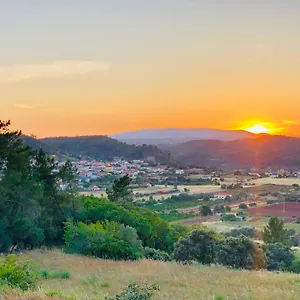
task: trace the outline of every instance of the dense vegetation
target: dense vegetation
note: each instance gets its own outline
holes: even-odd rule
[[[0,252],[14,251],[16,249],[31,249],[42,245],[53,246],[61,246],[65,245],[68,251],[82,253],[102,257],[108,257],[116,259],[131,259],[143,256],[143,247],[148,247],[171,253],[175,242],[187,231],[182,226],[169,224],[161,219],[159,215],[144,208],[138,208],[132,203],[132,199],[129,189],[130,180],[128,176],[115,180],[111,188],[107,190],[108,199],[102,199],[78,196],[76,192],[76,171],[68,160],[59,171],[54,160],[46,155],[42,149],[35,151],[23,143],[20,132],[9,132],[9,122],[0,122],[0,150],[1,175],[0,187],[0,212],[1,216],[0,229]],[[124,253],[106,253],[111,248],[123,248]],[[68,188],[60,191],[58,181],[63,181]],[[75,235],[80,238],[74,239]],[[81,244],[81,248],[76,242]],[[129,254],[130,250],[134,254]]]

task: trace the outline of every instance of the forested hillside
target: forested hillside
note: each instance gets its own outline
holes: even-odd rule
[[[84,136],[82,137],[72,137],[50,138],[40,140],[46,145],[64,154],[79,158],[83,157],[86,158],[92,158],[97,159],[110,160],[116,157],[123,157],[127,159],[145,159],[153,156],[158,162],[167,163],[171,161],[170,155],[165,151],[161,150],[154,146],[148,146],[144,145],[138,146],[130,145],[105,136]]]
[[[180,162],[193,165],[233,169],[234,168],[265,168],[269,167],[277,169],[284,168],[294,168],[296,169],[300,167],[300,139],[282,136],[261,135],[255,138],[230,141],[226,142],[217,140],[197,140],[175,145],[164,146],[162,149],[170,151],[175,159]]]

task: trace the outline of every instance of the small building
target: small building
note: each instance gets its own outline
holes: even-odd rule
[[[214,198],[218,199],[225,200],[226,197],[229,196],[227,197],[232,197],[232,194],[230,194],[226,192],[219,192],[214,194]]]
[[[183,170],[177,170],[176,169],[175,174],[180,175],[184,175],[185,173],[185,171]]]

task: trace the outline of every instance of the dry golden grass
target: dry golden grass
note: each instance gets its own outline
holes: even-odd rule
[[[143,282],[156,283],[161,287],[161,291],[156,295],[155,299],[171,300],[186,299],[215,299],[217,295],[228,299],[256,299],[260,300],[269,299],[299,299],[300,291],[300,276],[292,274],[280,274],[258,271],[245,271],[231,270],[217,266],[185,266],[174,263],[167,263],[145,260],[133,262],[117,262],[64,254],[59,251],[34,251],[23,254],[23,259],[32,261],[48,269],[59,270],[68,270],[71,274],[71,279],[64,279],[44,280],[39,283],[39,291],[22,295],[11,293],[2,297],[3,300],[41,300],[48,299],[45,295],[52,291],[59,291],[63,296],[74,297],[74,299],[89,299],[94,300],[104,299],[105,295],[114,295],[121,291],[131,282]]]

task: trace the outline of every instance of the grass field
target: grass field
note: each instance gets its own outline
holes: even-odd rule
[[[264,178],[253,180],[252,179],[251,183],[255,183],[255,185],[259,186],[268,184],[281,185],[285,185],[290,186],[294,184],[299,184],[300,186],[300,178],[271,178],[267,177],[269,178]]]
[[[125,288],[129,283],[146,281],[150,284],[155,283],[159,285],[161,289],[153,299],[170,300],[231,299],[243,300],[254,299],[260,300],[269,299],[284,299],[288,300],[299,299],[300,291],[300,276],[292,274],[283,273],[279,274],[262,271],[246,271],[230,270],[223,267],[213,266],[185,266],[174,263],[167,263],[144,260],[133,262],[118,262],[63,254],[58,251],[35,251],[23,254],[22,258],[28,260],[52,270],[63,270],[70,271],[71,279],[62,279],[44,280],[40,282],[40,289],[36,292],[31,292],[24,295],[11,293],[1,297],[2,300],[35,300],[48,299],[45,295],[58,294],[62,297],[50,297],[49,299],[58,299],[99,300],[104,299],[105,295],[115,295]]]

